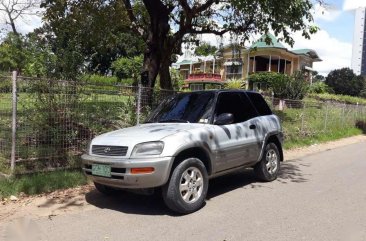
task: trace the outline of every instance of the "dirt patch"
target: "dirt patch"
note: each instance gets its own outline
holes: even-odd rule
[[[50,193],[33,196],[26,196],[22,195],[18,197],[16,201],[11,201],[10,199],[4,200],[0,200],[0,216],[1,224],[17,219],[27,217],[37,218],[42,217],[47,217],[51,219],[55,216],[67,213],[74,213],[98,208],[88,203],[85,199],[85,195],[95,188],[90,184],[83,186],[70,189],[60,190]],[[354,137],[346,138],[330,142],[302,148],[298,148],[290,150],[285,150],[284,154],[286,161],[294,160],[312,154],[333,149],[344,146],[361,142],[366,142],[366,136],[362,135]]]

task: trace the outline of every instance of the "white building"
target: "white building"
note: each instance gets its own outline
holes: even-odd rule
[[[356,9],[355,18],[354,32],[353,41],[352,58],[351,67],[355,73],[355,74],[360,75],[366,75],[366,38],[365,23],[365,19],[366,9],[364,8],[358,8]]]

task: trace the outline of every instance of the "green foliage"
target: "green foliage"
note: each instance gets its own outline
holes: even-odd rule
[[[10,93],[12,90],[12,83],[11,79],[0,79],[0,93]]]
[[[346,95],[339,95],[327,93],[323,93],[319,94],[310,94],[309,97],[314,98],[318,100],[326,101],[330,101],[343,103],[350,104],[359,104],[366,105],[366,98],[363,98]]]
[[[241,79],[242,80],[238,79],[230,79],[232,80],[228,80],[225,84],[225,89],[246,89],[246,81]]]
[[[81,80],[86,83],[88,84],[99,85],[114,85],[118,83],[120,81],[114,76],[108,76],[93,74],[89,75],[86,75],[82,76]]]
[[[297,100],[300,100],[304,98],[308,92],[309,88],[309,85],[300,71],[291,76],[286,75],[273,72],[264,72],[262,73],[257,73],[249,76],[249,80],[251,84],[255,83],[259,83],[267,85],[273,92],[275,97],[278,98]]]
[[[122,57],[118,59],[112,63],[112,68],[114,72],[114,74],[119,80],[131,78],[133,79],[136,84],[140,78],[140,74],[142,66],[143,58],[142,56],[136,56],[132,58],[124,57]]]
[[[11,71],[16,70],[21,71],[23,68],[25,64],[26,57],[27,57],[25,52],[24,49],[23,36],[12,33],[9,33],[2,43],[0,45],[0,70],[5,71]]]
[[[87,179],[85,175],[79,171],[53,171],[55,172],[40,173],[25,175],[15,178],[0,180],[0,199],[12,195],[17,195],[22,192],[23,193],[29,195],[51,192],[59,189],[70,188],[78,186],[87,184]]]
[[[326,78],[326,84],[332,88],[336,94],[347,95],[356,96],[360,96],[362,90],[366,89],[366,84],[365,80],[362,76],[358,76],[349,68],[343,68],[341,69],[337,69],[330,72]]]
[[[214,46],[207,42],[200,42],[199,47],[198,45],[195,49],[195,55],[200,56],[205,56],[214,55],[218,49]]]
[[[23,74],[27,76],[38,77],[45,77],[50,75],[55,68],[56,62],[56,56],[52,52],[51,47],[38,36],[34,33],[31,33],[26,36],[24,45],[25,45],[26,56],[26,60],[23,71]]]
[[[180,71],[176,69],[172,68],[170,68],[170,73],[173,89],[179,91],[182,87],[184,84],[184,80],[180,73]]]
[[[312,84],[309,89],[309,93],[321,94],[326,93],[330,93],[334,92],[326,83],[322,82],[316,82]]]
[[[58,63],[55,70],[63,78],[68,78],[79,74],[86,71],[94,73],[107,74],[113,61],[122,56],[127,56],[131,57],[143,53],[144,41],[135,33],[136,28],[131,25],[122,1],[112,0],[113,1],[100,0],[78,1],[47,0],[42,2],[41,7],[45,9],[43,17],[45,24],[38,31],[45,37],[47,42],[51,45],[57,58]]]

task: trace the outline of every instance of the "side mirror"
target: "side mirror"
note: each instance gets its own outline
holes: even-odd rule
[[[219,115],[216,119],[214,123],[216,125],[225,125],[232,124],[234,122],[234,118],[233,114],[229,113],[223,113]]]

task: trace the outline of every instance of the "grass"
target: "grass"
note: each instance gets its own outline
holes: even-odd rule
[[[359,104],[366,105],[366,98],[350,96],[346,95],[338,95],[334,94],[324,93],[322,94],[311,94],[307,97],[323,101],[332,101],[349,104]]]
[[[60,189],[65,189],[87,184],[87,178],[83,173],[79,171],[74,171],[67,170],[63,171],[59,171],[39,173],[28,175],[23,175],[17,178],[13,178],[0,180],[0,199],[3,197],[7,197],[11,195],[15,195],[16,196],[22,193],[29,195],[51,192]]]
[[[349,137],[362,134],[362,130],[359,129],[354,127],[355,128],[349,128],[337,130],[331,133],[322,133],[312,137],[305,137],[295,138],[291,140],[285,141],[284,146],[285,149],[290,149],[307,146],[336,140],[343,138]]]
[[[362,130],[356,127],[355,124],[357,120],[366,120],[365,112],[362,112],[358,109],[347,108],[331,105],[315,105],[307,104],[306,109],[298,108],[288,108],[284,111],[276,111],[276,114],[281,118],[283,129],[285,136],[285,149],[289,149],[299,147],[326,142],[356,135],[362,134]]]

